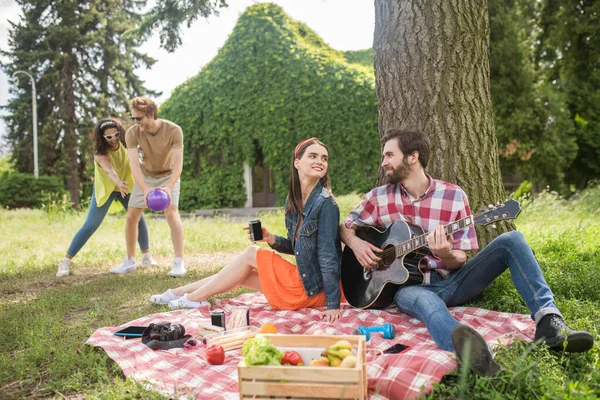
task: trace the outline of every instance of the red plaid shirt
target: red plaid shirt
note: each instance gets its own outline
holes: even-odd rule
[[[401,184],[388,185],[377,187],[365,195],[361,204],[352,211],[344,221],[346,227],[368,226],[387,227],[399,219],[418,226],[422,228],[424,232],[429,232],[441,224],[445,225],[471,215],[470,209],[467,197],[463,190],[456,185],[429,177],[430,185],[426,192],[417,199],[413,198]],[[478,243],[474,227],[470,226],[466,229],[453,233],[452,249],[468,251],[478,249]],[[451,271],[437,256],[430,253],[421,262],[420,268],[424,273],[424,283],[430,283],[430,271],[434,269],[440,273],[444,278],[448,277]]]

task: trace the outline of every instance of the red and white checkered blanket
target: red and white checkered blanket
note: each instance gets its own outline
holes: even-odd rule
[[[359,326],[374,326],[390,323],[396,327],[396,337],[392,340],[385,340],[380,333],[372,334],[367,346],[368,380],[369,398],[373,400],[413,398],[421,393],[429,393],[433,388],[432,383],[440,381],[444,375],[457,368],[454,355],[437,347],[428,333],[423,323],[400,312],[395,308],[384,311],[351,309],[348,305],[342,305],[342,318],[333,326],[320,320],[320,311],[313,309],[304,309],[297,311],[273,311],[261,293],[248,293],[235,298],[221,301],[218,307],[224,309],[228,317],[232,307],[242,305],[249,306],[251,325],[258,327],[267,322],[274,324],[282,334],[312,334],[318,332],[329,334],[350,334]],[[184,325],[186,332],[195,337],[199,324],[210,324],[210,311],[206,306],[193,310],[181,310],[155,314],[137,319],[117,327],[99,328],[85,343],[103,348],[107,353],[122,369],[126,377],[151,383],[154,389],[174,397],[180,396],[201,399],[239,399],[238,390],[237,365],[241,358],[239,349],[227,352],[224,365],[214,367],[204,360],[205,345],[190,348],[153,351],[138,340],[128,340],[112,335],[115,331],[130,325],[146,325],[153,322],[167,321]],[[534,334],[535,326],[529,315],[503,313],[468,307],[453,307],[450,311],[457,320],[476,329],[490,345],[510,344],[515,337],[530,341]],[[394,343],[403,343],[412,347],[402,354],[376,355]]]

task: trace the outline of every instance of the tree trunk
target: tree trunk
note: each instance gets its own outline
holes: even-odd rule
[[[69,191],[74,208],[79,208],[79,163],[76,112],[76,102],[74,90],[74,56],[70,55],[65,57],[61,73],[62,77],[62,96],[61,119],[63,123],[64,130],[63,147],[64,153],[68,159],[67,174],[67,187]]]
[[[504,200],[506,195],[502,185],[494,126],[490,90],[489,53],[489,25],[486,1],[470,0],[432,2],[417,0],[375,0],[374,63],[379,111],[379,130],[381,136],[390,128],[420,129],[428,136],[431,152],[427,171],[432,177],[457,184],[466,191],[473,213],[489,204]],[[478,230],[481,247],[494,237],[510,228],[505,224]],[[380,183],[384,173],[380,169]]]

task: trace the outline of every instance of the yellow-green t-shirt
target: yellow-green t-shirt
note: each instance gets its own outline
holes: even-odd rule
[[[113,151],[109,149],[108,155],[111,165],[115,170],[119,178],[119,180],[128,182],[127,189],[130,194],[134,185],[134,180],[129,162],[127,149],[120,142],[118,149]],[[109,177],[106,171],[95,161],[94,182],[95,180],[95,192],[96,202],[98,207],[102,206],[108,199],[112,192],[119,191],[116,185]]]

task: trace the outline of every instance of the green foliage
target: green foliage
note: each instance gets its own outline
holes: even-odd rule
[[[42,175],[37,180],[32,174],[16,173],[5,173],[0,176],[0,207],[12,209],[19,208],[43,208],[45,203],[47,208],[52,202],[56,203],[57,198],[62,198],[65,194],[63,187],[62,181],[55,177]]]
[[[516,191],[513,193],[511,197],[518,200],[518,199],[529,196],[532,194],[532,185],[530,181],[525,180],[520,183],[520,184]]]
[[[0,157],[0,174],[5,173],[9,173],[14,171],[14,166],[10,159],[10,155],[8,155]]]
[[[208,209],[212,208],[235,207],[243,206],[246,199],[245,191],[240,190],[240,185],[239,178],[243,173],[243,169],[238,165],[225,169],[218,166],[204,165],[200,179],[189,179],[183,180],[179,206],[183,210],[193,210],[199,208],[198,205]]]
[[[345,51],[344,54],[344,58],[350,63],[355,63],[363,65],[372,69],[374,61],[373,60],[373,49],[363,49],[365,50]]]
[[[600,176],[600,25],[597,20],[600,13],[600,3],[592,0],[543,0],[538,23],[542,32],[538,48],[537,61],[551,80],[558,86],[565,95],[567,108],[572,124],[575,128],[575,137],[579,151],[576,158],[566,172],[566,181],[580,189],[590,180]]]
[[[377,178],[379,154],[379,137],[377,129],[377,105],[372,68],[346,62],[343,53],[330,48],[306,25],[292,20],[279,7],[272,4],[257,4],[247,9],[217,56],[197,75],[175,89],[169,99],[161,106],[160,116],[178,123],[183,129],[186,149],[182,179],[183,193],[190,186],[198,190],[196,208],[243,204],[245,195],[242,166],[245,161],[252,167],[263,155],[264,161],[274,172],[278,203],[283,204],[287,191],[290,162],[295,144],[314,135],[329,146],[329,167],[334,193],[339,194],[369,190]],[[227,183],[228,187],[219,187],[211,175],[220,171],[217,178]],[[194,204],[185,199],[185,208]]]
[[[505,176],[517,173],[534,183],[536,187],[544,187],[548,184],[557,189],[564,178],[564,172],[575,158],[577,153],[574,129],[570,116],[566,108],[565,97],[555,85],[537,70],[534,61],[536,40],[539,33],[534,20],[537,10],[537,3],[530,0],[494,0],[489,3],[490,29],[490,72],[492,98],[502,171]]]
[[[188,1],[166,0],[157,0],[153,6],[145,15],[138,29],[132,31],[127,33],[127,37],[132,37],[141,36],[146,40],[154,31],[159,30],[160,45],[170,52],[175,51],[181,44],[181,25],[186,24],[188,28],[200,17],[206,18],[213,14],[218,14],[219,9],[227,6],[226,0],[200,0]]]

